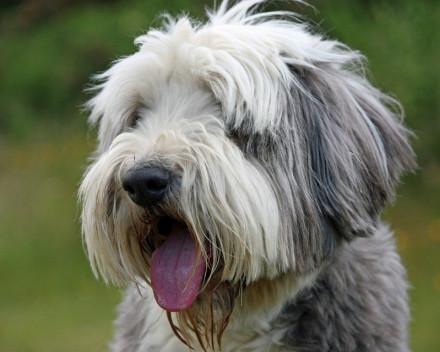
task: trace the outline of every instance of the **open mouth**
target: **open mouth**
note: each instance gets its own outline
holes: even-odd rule
[[[159,219],[157,223],[157,231],[161,236],[168,237],[168,236],[171,232],[172,227],[174,222],[178,221],[168,216],[165,216],[160,218]]]
[[[170,217],[163,217],[158,220],[157,227],[158,233],[165,238],[164,242],[154,250],[151,260],[151,283],[156,301],[160,307],[170,312],[178,312],[186,309],[191,306],[196,299],[200,289],[206,270],[206,262],[187,225],[183,222],[175,220]]]

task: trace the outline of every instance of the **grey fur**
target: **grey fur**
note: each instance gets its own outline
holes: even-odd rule
[[[341,239],[351,240],[359,236],[368,236],[374,234],[377,228],[381,210],[394,196],[394,190],[402,171],[414,169],[414,155],[407,139],[410,134],[402,125],[391,109],[400,110],[399,104],[373,87],[360,74],[349,71],[347,67],[359,65],[361,57],[355,57],[339,66],[325,64],[308,67],[290,67],[298,85],[289,92],[279,130],[260,135],[247,135],[248,126],[243,126],[241,130],[234,131],[244,151],[267,171],[279,198],[279,204],[284,204],[284,227],[287,245],[296,249],[295,254],[297,269],[301,274],[318,269],[324,258],[331,256]]]
[[[116,324],[117,329],[115,339],[111,346],[112,351],[128,351],[126,352],[138,351],[142,336],[143,326],[143,320],[145,317],[145,313],[148,313],[145,308],[146,304],[145,299],[140,295],[138,290],[133,285],[130,288],[126,290],[125,296],[123,301],[118,308],[118,317]]]
[[[361,238],[341,247],[329,265],[325,268],[313,287],[304,291],[292,302],[285,307],[282,313],[273,324],[278,327],[290,326],[284,338],[287,350],[298,351],[396,351],[403,352],[408,351],[407,340],[407,324],[409,320],[406,274],[397,254],[391,232],[382,225],[372,238]]]

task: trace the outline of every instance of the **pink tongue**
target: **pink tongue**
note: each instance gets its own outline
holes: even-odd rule
[[[155,298],[159,306],[164,309],[171,312],[177,312],[187,309],[196,299],[200,289],[206,266],[204,258],[200,255],[197,264],[197,251],[195,243],[190,234],[186,226],[182,223],[174,222],[170,233],[163,245],[153,252],[151,263],[151,282]]]

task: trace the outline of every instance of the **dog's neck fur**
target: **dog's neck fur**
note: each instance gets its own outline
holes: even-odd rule
[[[261,327],[261,316],[263,316],[269,321],[276,317],[281,311],[284,305],[295,297],[299,291],[313,283],[319,272],[316,272],[305,278],[299,278],[295,275],[291,273],[285,273],[272,280],[264,279],[258,281],[250,285],[246,289],[236,300],[234,311],[232,315],[230,324],[239,330],[244,326],[249,327],[253,326],[257,327]]]
[[[275,346],[280,346],[287,329],[273,326],[272,322],[279,316],[285,306],[296,297],[299,292],[312,285],[318,275],[319,271],[303,278],[299,278],[295,275],[291,273],[286,273],[281,275],[275,279],[271,280],[262,279],[247,287],[241,296],[237,297],[235,308],[231,317],[231,321],[223,337],[222,351],[272,351]]]

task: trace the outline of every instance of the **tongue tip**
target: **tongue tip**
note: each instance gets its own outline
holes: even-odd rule
[[[198,297],[205,269],[205,261],[201,260],[195,268],[193,268],[194,271],[184,286],[176,285],[169,284],[163,285],[160,278],[157,277],[159,273],[153,272],[151,277],[152,281],[152,287],[155,299],[158,305],[163,309],[170,312],[180,312],[190,307]]]
[[[169,312],[180,312],[190,307],[195,300],[196,296],[194,299],[182,301],[172,301],[165,299],[161,298],[154,290],[154,295],[157,303],[161,308]]]

